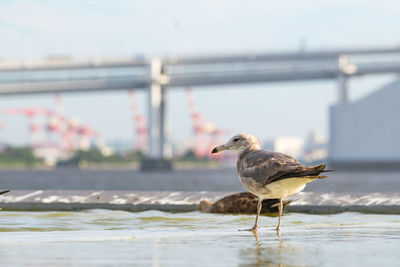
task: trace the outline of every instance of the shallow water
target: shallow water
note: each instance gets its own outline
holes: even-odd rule
[[[221,215],[196,212],[174,213],[151,211],[133,213],[121,211],[97,210],[76,212],[0,212],[0,266],[14,265],[49,266],[115,265],[160,266],[253,266],[328,266],[374,266],[379,265],[392,266],[398,264],[398,252],[400,248],[400,215],[388,215],[349,213],[329,215],[314,215],[294,213],[286,214],[283,218],[280,242],[275,230],[277,218],[261,217],[261,227],[257,237],[251,232],[236,231],[253,225],[254,217],[249,215]]]

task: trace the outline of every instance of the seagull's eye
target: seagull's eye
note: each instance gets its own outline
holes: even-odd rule
[[[241,139],[238,138],[235,138],[234,137],[233,142],[237,142]]]

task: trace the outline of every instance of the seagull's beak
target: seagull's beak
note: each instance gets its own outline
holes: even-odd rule
[[[227,148],[225,145],[222,145],[214,148],[213,149],[211,153],[213,153],[211,154],[217,153],[228,149]]]

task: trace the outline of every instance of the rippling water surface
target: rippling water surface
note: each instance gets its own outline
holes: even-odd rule
[[[275,230],[277,218],[261,217],[261,227],[257,237],[251,232],[236,231],[253,225],[254,216],[244,215],[221,215],[196,212],[180,213],[171,213],[151,211],[133,213],[121,211],[90,210],[78,212],[0,212],[0,266],[14,265],[53,266],[111,265],[164,266],[175,266],[179,264],[186,266],[245,266],[249,265],[274,266],[281,264],[285,266],[373,266],[378,265],[392,266],[398,264],[398,252],[400,248],[400,215],[373,215],[354,213],[346,213],[330,215],[314,215],[291,213],[284,216],[280,241]]]

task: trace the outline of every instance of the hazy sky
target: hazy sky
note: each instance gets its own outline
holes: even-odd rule
[[[298,50],[302,46],[308,50],[365,47],[400,46],[400,1],[370,1],[366,0],[326,1],[315,0],[305,1],[224,1],[210,0],[188,1],[169,0],[160,1],[103,1],[99,0],[53,1],[12,1],[2,0],[0,4],[0,59],[32,59],[45,57],[49,55],[70,55],[77,58],[143,55],[192,54],[248,52],[262,51],[277,52]],[[196,88],[194,92],[199,111],[209,120],[221,128],[228,129],[232,132],[251,132],[265,139],[280,135],[293,136],[303,136],[312,130],[328,134],[328,109],[336,100],[336,84],[332,82],[279,83],[222,87]],[[126,91],[96,93],[63,94],[67,116],[80,118],[94,127],[108,140],[131,140],[133,136],[133,125]],[[185,140],[191,136],[191,125],[184,90],[174,89],[168,93],[168,126],[172,140]],[[6,127],[0,131],[0,142],[27,143],[26,125],[22,117],[0,117]],[[53,95],[35,95],[31,96],[9,96],[0,98],[0,108],[15,106],[54,106]],[[376,76],[353,79],[350,84],[350,99],[361,97],[394,77],[388,76]],[[144,113],[146,104],[144,91],[137,96]]]

